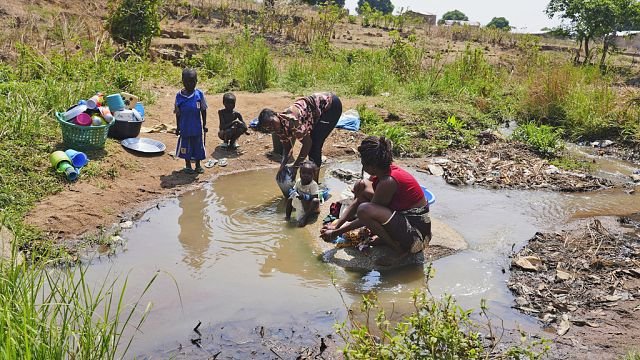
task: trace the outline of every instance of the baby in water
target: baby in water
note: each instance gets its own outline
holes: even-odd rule
[[[305,161],[300,168],[300,178],[296,183],[293,189],[290,191],[286,209],[286,220],[290,220],[292,210],[295,208],[297,221],[299,227],[304,227],[307,223],[309,217],[319,213],[319,206],[320,202],[318,196],[318,184],[314,181],[314,177],[317,167],[312,161]]]

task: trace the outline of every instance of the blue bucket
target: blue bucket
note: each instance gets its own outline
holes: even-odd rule
[[[429,205],[431,205],[436,202],[435,201],[436,199],[434,194],[429,191],[426,187],[422,186],[421,187],[422,189],[426,199],[427,199]]]

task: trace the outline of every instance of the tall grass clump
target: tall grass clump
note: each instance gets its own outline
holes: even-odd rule
[[[445,66],[441,76],[437,76],[435,85],[438,93],[442,95],[456,98],[467,97],[477,97],[475,96],[490,97],[501,85],[503,80],[498,70],[489,64],[484,53],[481,49],[467,47],[464,52],[452,63]]]
[[[288,91],[295,94],[311,86],[315,83],[315,79],[313,67],[308,61],[302,60],[295,60],[288,64],[281,78],[282,87]]]
[[[563,130],[561,129],[546,125],[540,125],[531,122],[519,125],[513,134],[513,138],[526,144],[534,151],[543,156],[550,157],[555,156],[558,152],[564,148],[564,143],[562,139]]]
[[[272,60],[269,48],[263,38],[250,39],[248,34],[245,34],[244,38],[238,42],[237,59],[237,66],[235,69],[235,75],[240,83],[241,89],[253,92],[261,92],[271,86],[277,77],[277,70]]]
[[[353,94],[367,96],[373,96],[378,95],[382,92],[390,89],[394,84],[395,79],[389,71],[390,70],[388,59],[385,53],[381,51],[361,51],[351,52],[343,69],[348,75],[344,79],[350,82],[350,89]]]
[[[613,81],[608,75],[602,75],[597,68],[588,66],[575,66],[568,64],[559,64],[547,60],[541,68],[530,73],[523,86],[518,114],[525,119],[563,128],[566,135],[573,139],[595,139],[608,136],[615,137],[620,136],[620,127],[626,126],[619,122],[620,112],[625,112],[617,102],[618,96],[613,87]]]
[[[125,335],[125,329],[137,330],[144,322],[151,308],[151,303],[143,307],[141,299],[154,281],[157,275],[152,278],[139,298],[133,304],[125,303],[126,280],[120,290],[115,282],[104,282],[96,288],[87,281],[85,268],[49,268],[39,265],[18,264],[14,261],[0,261],[0,358],[5,359],[112,359],[125,357],[133,338]]]

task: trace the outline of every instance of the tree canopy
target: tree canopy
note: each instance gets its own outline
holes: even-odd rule
[[[453,20],[464,21],[468,21],[469,19],[464,13],[458,10],[451,10],[453,11],[449,11],[444,14],[443,15],[441,19],[444,20]]]
[[[487,25],[488,28],[493,28],[505,30],[510,30],[511,28],[509,21],[504,17],[494,17]]]
[[[361,13],[360,8],[367,2],[371,8],[375,10],[379,11],[385,14],[389,14],[393,12],[395,6],[391,2],[391,0],[358,0],[358,5],[357,9],[356,9],[358,13]]]
[[[551,0],[547,6],[546,13],[551,18],[557,16],[562,19],[569,21],[569,30],[574,34],[581,45],[580,53],[584,44],[585,59],[583,63],[589,63],[591,58],[590,41],[597,39],[602,40],[603,48],[600,65],[604,67],[606,56],[611,47],[616,32],[630,29],[635,25],[640,23],[640,3],[636,0]]]
[[[302,0],[303,3],[306,3],[310,5],[323,5],[329,2],[334,4],[342,8],[345,4],[345,0]]]

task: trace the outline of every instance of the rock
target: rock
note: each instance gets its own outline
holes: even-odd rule
[[[360,177],[360,176],[361,175],[356,172],[350,170],[338,168],[339,169],[336,169],[331,171],[331,175],[332,175],[339,179],[347,182],[351,182],[354,181]]]
[[[443,168],[441,166],[433,164],[430,164],[427,166],[431,174],[437,176],[443,176],[444,172]]]
[[[133,227],[133,222],[131,221],[127,221],[120,223],[120,228],[123,229],[129,229]]]
[[[390,250],[384,246],[370,247],[364,251],[360,251],[352,247],[339,249],[335,248],[333,244],[325,243],[320,240],[320,246],[323,250],[322,260],[347,269],[361,271],[363,270],[368,271],[376,269],[387,270],[403,267],[411,265],[424,264],[428,257],[428,261],[433,261],[444,256],[448,256],[457,251],[465,249],[469,246],[462,236],[450,227],[436,219],[432,219],[432,231],[434,235],[431,241],[424,251],[418,253],[407,257],[397,263],[390,266],[381,267],[376,265],[376,261],[382,257],[390,254]]]
[[[513,260],[512,264],[525,270],[535,271],[539,271],[543,264],[540,258],[533,256],[523,256],[525,257],[520,257],[514,260]]]
[[[640,175],[636,174],[632,174],[631,177],[632,180],[637,183],[640,182]]]

